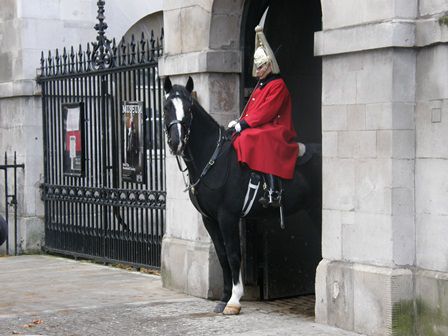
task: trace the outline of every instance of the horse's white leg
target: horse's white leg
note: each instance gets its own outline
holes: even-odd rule
[[[242,279],[241,271],[240,269],[238,282],[233,284],[232,291],[232,295],[230,299],[227,303],[226,307],[223,312],[223,314],[228,315],[236,315],[240,313],[241,307],[240,300],[244,293],[244,289]]]

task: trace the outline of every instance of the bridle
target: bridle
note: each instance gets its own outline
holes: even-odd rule
[[[190,105],[188,109],[188,114],[190,115],[190,119],[188,124],[188,126],[184,120],[175,119],[170,122],[166,127],[165,131],[167,138],[168,143],[170,143],[171,138],[170,133],[171,128],[175,125],[180,124],[180,125],[184,132],[184,136],[178,140],[182,143],[182,150],[180,154],[182,156],[184,156],[183,151],[187,144],[189,139],[193,117],[192,110],[193,104],[193,100],[190,96]],[[171,95],[167,100],[171,98],[172,99]],[[172,153],[174,152],[173,151],[170,147]],[[177,93],[176,96],[180,96]]]
[[[188,168],[182,169],[179,157],[180,155],[184,161],[188,161],[186,155],[185,157],[184,150],[189,140],[193,118],[192,108],[194,104],[192,97],[190,97],[190,105],[188,111],[190,118],[188,125],[182,120],[175,119],[170,122],[166,127],[167,140],[170,141],[170,131],[171,127],[175,125],[180,124],[184,131],[184,136],[180,140],[183,145],[181,153],[176,155],[175,154],[179,169],[183,174]],[[213,166],[220,153],[224,139],[221,128],[219,128],[218,140],[214,151],[211,157],[205,166],[202,170],[196,182],[192,183],[190,179],[190,183],[184,178],[186,188],[184,192],[191,190],[195,194],[195,188],[201,180],[208,172]],[[193,161],[193,165],[195,161],[191,158],[189,161]],[[170,96],[166,99],[173,99]]]

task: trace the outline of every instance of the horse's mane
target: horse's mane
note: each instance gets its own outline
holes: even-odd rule
[[[210,124],[216,125],[217,128],[222,128],[222,126],[207,112],[197,100],[197,99],[192,96],[191,97],[192,101],[195,108],[195,113],[199,114],[202,119],[207,123],[212,123]],[[185,97],[185,98],[189,96],[190,94],[184,86],[179,85],[175,85],[174,84],[173,89],[181,92],[181,95]]]
[[[212,123],[213,124],[217,126],[218,128],[222,126],[209,114],[195,98],[193,98],[193,104],[196,108],[196,112],[200,114],[202,118],[204,118],[206,122]]]

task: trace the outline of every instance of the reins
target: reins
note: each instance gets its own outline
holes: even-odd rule
[[[191,127],[193,119],[193,115],[191,110],[193,106],[193,100],[191,100],[191,104],[189,110],[191,117],[189,125],[185,125],[185,123],[181,120],[172,120],[166,127],[166,131],[169,135],[169,131],[172,126],[179,124],[184,128],[185,132],[185,136],[181,140],[186,147],[189,154],[176,155],[176,159],[178,166],[179,170],[181,171],[186,188],[185,187],[184,192],[191,191],[195,194],[195,188],[201,181],[206,175],[214,165],[217,159],[225,153],[220,153],[224,143],[226,142],[227,136],[225,133],[224,136],[221,127],[218,127],[218,139],[214,150],[210,158],[202,170],[199,176],[194,183],[191,182],[191,178],[186,179],[184,173],[188,170],[188,166],[182,169],[182,165],[179,156],[181,156],[185,163],[191,162],[195,170],[198,170],[196,163],[188,145],[187,144],[190,136]],[[230,138],[231,142],[233,142],[234,138]],[[186,156],[190,156],[188,160]]]
[[[218,139],[217,144],[213,153],[211,157],[208,161],[206,165],[204,167],[201,173],[197,179],[196,182],[186,185],[186,190],[185,188],[184,192],[191,190],[194,194],[195,190],[195,187],[199,184],[201,180],[209,171],[213,166],[215,164],[216,160],[218,157],[222,147],[223,139],[222,135],[221,128],[219,128]]]

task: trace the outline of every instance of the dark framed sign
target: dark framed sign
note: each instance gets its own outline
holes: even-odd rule
[[[84,138],[84,106],[82,102],[75,103],[62,103],[63,125],[63,139],[64,143],[63,152],[63,169],[64,175],[77,176],[84,176],[85,172],[85,157],[84,159],[85,152],[84,147],[85,143]]]
[[[145,164],[144,127],[144,123],[145,119],[143,109],[143,101],[124,101],[122,104],[122,142],[122,156],[122,176],[123,180],[128,182],[143,183],[145,180]]]

